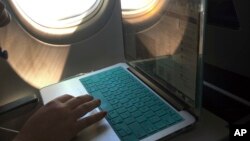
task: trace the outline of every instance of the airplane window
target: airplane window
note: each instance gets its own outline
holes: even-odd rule
[[[161,16],[163,11],[164,11],[164,7],[168,5],[169,0],[121,0],[122,16],[123,20],[123,24],[126,28],[127,30],[132,29],[138,32],[149,28],[155,24],[159,20]]]
[[[12,10],[15,18],[20,25],[33,37],[38,40],[48,44],[57,45],[62,45],[76,43],[88,38],[92,36],[103,28],[110,18],[114,9],[117,0],[9,0],[7,2]]]
[[[84,18],[88,17],[93,11],[95,11],[99,4],[100,4],[101,0],[13,0],[14,3],[19,7],[22,12],[39,25],[50,28],[62,28],[74,26],[80,24]]]
[[[148,12],[154,8],[157,4],[157,2],[160,0],[121,0],[122,13],[124,16],[128,16],[144,14],[147,12]]]

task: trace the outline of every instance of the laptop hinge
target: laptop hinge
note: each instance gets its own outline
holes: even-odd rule
[[[131,67],[129,67],[128,70],[130,71],[134,74],[146,84],[153,90],[157,93],[163,98],[166,100],[173,106],[178,110],[183,110],[185,109],[183,105],[181,104],[180,104],[179,100],[177,103],[177,100],[176,100],[167,94],[168,93],[170,92],[166,92],[159,88],[159,86],[158,86],[155,84],[154,84],[148,79],[133,68]]]

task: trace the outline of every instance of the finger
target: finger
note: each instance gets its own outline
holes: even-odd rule
[[[84,103],[88,102],[94,99],[93,98],[93,97],[89,95],[84,95],[80,96],[73,98],[66,102],[66,105],[73,109]]]
[[[91,111],[97,107],[101,104],[101,101],[98,99],[94,100],[93,100],[80,105],[73,111],[75,112],[73,112],[75,117],[78,118],[79,118],[84,115]]]
[[[63,95],[55,99],[55,100],[63,103],[75,97],[72,96],[67,94],[66,94],[64,95]]]
[[[98,113],[97,113],[82,119],[77,122],[77,128],[78,132],[87,127],[99,121],[104,118],[107,114],[107,112],[103,111]]]

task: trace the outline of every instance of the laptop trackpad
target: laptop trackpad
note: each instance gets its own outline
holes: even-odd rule
[[[87,128],[82,130],[74,139],[73,141],[81,141],[85,140],[92,141],[101,141],[106,140],[119,141],[119,139],[111,127],[106,120],[107,119],[104,119]],[[96,109],[86,115],[87,116],[98,112],[97,111]]]

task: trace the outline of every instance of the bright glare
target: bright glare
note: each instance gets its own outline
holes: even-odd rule
[[[121,0],[121,5],[123,13],[124,14],[126,14],[126,12],[130,12],[127,14],[141,14],[139,13],[144,12],[148,10],[154,6],[158,0]]]
[[[27,16],[33,20],[33,21],[42,26],[52,28],[63,28],[77,25],[78,24],[82,21],[82,19],[86,17],[94,11],[97,7],[100,4],[101,0],[13,0]]]

